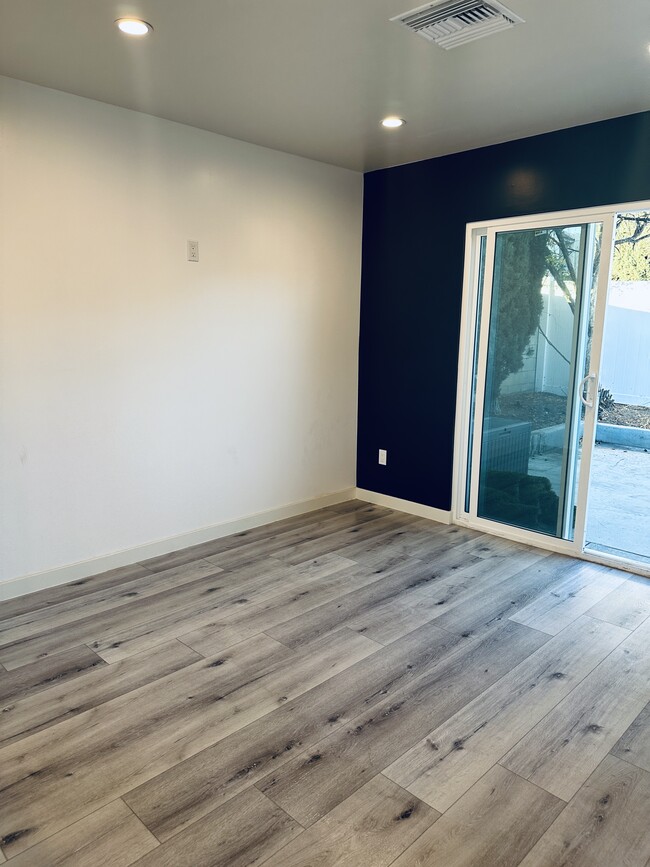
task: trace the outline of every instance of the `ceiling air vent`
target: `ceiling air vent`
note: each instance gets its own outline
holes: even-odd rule
[[[494,0],[485,3],[478,0],[444,0],[444,2],[431,3],[390,19],[407,27],[414,32],[445,49],[449,49],[509,28],[525,20]]]

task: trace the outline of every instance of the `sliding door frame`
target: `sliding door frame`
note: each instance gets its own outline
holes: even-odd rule
[[[650,568],[613,556],[585,550],[585,531],[590,471],[597,419],[598,375],[601,361],[604,326],[614,245],[615,219],[617,213],[648,209],[650,202],[637,202],[469,223],[466,229],[465,261],[463,289],[455,433],[452,503],[452,519],[454,523],[541,548],[650,575]],[[484,403],[486,369],[475,371],[475,347],[485,346],[489,334],[495,238],[497,232],[586,224],[602,223],[603,229],[589,372],[596,372],[596,379],[589,382],[589,396],[594,404],[594,409],[585,413],[581,461],[577,498],[578,508],[573,542],[477,517],[477,508],[481,439],[480,429]],[[478,252],[481,237],[487,238],[483,287],[479,285],[480,268]],[[471,479],[468,512],[466,505],[468,471],[470,466],[477,468]],[[470,442],[472,417],[474,439]],[[477,343],[477,325],[480,330]]]

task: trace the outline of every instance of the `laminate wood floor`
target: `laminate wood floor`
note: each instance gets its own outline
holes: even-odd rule
[[[352,501],[4,603],[0,615],[0,861],[21,867],[268,865],[272,867],[559,867],[647,867],[650,857],[650,581],[477,533]]]

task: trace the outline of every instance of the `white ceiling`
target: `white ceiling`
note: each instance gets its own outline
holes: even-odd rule
[[[527,23],[447,52],[388,20],[421,4],[414,0],[105,0],[0,0],[0,73],[359,171],[388,166],[644,110],[650,109],[650,0],[505,0]],[[114,18],[131,14],[153,23],[155,33],[142,40],[125,37],[113,25]],[[401,130],[385,131],[378,123],[386,114],[399,114],[409,122]]]

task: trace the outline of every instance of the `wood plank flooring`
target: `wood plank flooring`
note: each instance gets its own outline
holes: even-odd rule
[[[569,867],[648,867],[650,855],[650,580],[355,501],[351,501],[4,603],[0,611],[0,862],[26,867],[95,865],[159,867],[335,867]]]

